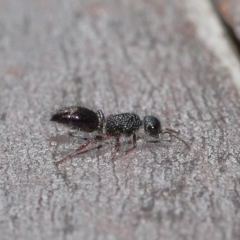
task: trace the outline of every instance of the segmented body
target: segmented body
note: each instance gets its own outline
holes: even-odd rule
[[[179,134],[179,132],[171,129],[162,130],[160,121],[156,117],[152,116],[145,116],[142,121],[138,115],[134,113],[124,113],[113,115],[108,116],[106,120],[102,111],[100,110],[96,111],[96,112],[83,107],[74,106],[61,109],[52,116],[51,120],[68,126],[72,128],[78,129],[84,132],[92,132],[97,131],[101,134],[92,138],[62,159],[55,164],[59,164],[63,162],[77,154],[81,152],[91,143],[95,141],[103,141],[108,139],[111,137],[115,137],[115,153],[119,148],[120,144],[120,140],[119,140],[122,135],[127,136],[132,136],[132,146],[125,151],[126,154],[135,148],[137,139],[136,133],[140,128],[143,125],[145,133],[153,137],[159,137],[159,134],[163,134],[167,133],[174,137],[180,139],[189,149],[189,145],[184,141],[176,136],[175,134]]]

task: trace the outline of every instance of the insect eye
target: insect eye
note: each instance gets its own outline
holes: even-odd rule
[[[146,125],[147,132],[152,133],[154,133],[157,128],[157,127],[152,125],[148,125],[147,127]]]

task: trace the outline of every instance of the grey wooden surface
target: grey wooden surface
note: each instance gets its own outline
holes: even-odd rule
[[[215,29],[222,27],[208,1],[151,0],[92,0],[88,1],[68,0],[37,1],[25,0],[0,0],[0,7],[0,222],[1,239],[201,239],[240,239],[240,204],[239,89],[239,65],[236,54],[224,36],[218,37]],[[163,126],[180,129],[182,138],[191,145],[190,151],[177,138],[169,142],[166,136],[160,143],[149,143],[140,131],[137,148],[128,155],[122,153],[129,145],[127,139],[123,139],[121,150],[114,161],[110,161],[113,141],[106,142],[100,150],[95,148],[64,163],[57,168],[53,163],[84,142],[81,132],[77,137],[69,136],[67,128],[50,123],[49,119],[54,109],[71,104],[80,104],[93,109],[102,109],[105,114],[134,111],[142,117],[146,114],[153,114],[161,119]],[[214,27],[208,34],[203,33],[210,25]],[[220,41],[215,44],[211,43],[214,38]],[[200,11],[204,18],[198,18]],[[230,60],[238,64],[228,64]]]

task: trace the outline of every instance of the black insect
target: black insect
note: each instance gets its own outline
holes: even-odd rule
[[[74,129],[77,129],[83,132],[92,132],[96,131],[100,134],[92,138],[56,163],[57,164],[62,163],[73,156],[79,154],[83,150],[91,143],[95,141],[102,141],[107,140],[111,137],[115,137],[115,152],[119,149],[121,136],[126,136],[128,137],[133,136],[133,142],[131,147],[125,151],[126,154],[136,147],[136,142],[137,140],[136,133],[140,128],[143,125],[145,133],[153,137],[159,138],[160,135],[167,133],[177,138],[189,147],[187,143],[177,136],[181,132],[170,129],[162,129],[160,122],[156,117],[152,116],[145,116],[142,121],[137,114],[133,113],[123,113],[109,116],[105,119],[103,112],[100,110],[96,111],[96,112],[83,107],[71,106],[62,109],[58,111],[52,116],[51,121],[66,125]]]

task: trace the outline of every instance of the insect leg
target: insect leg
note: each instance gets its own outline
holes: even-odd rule
[[[109,136],[105,135],[98,135],[94,137],[95,138],[90,139],[84,144],[80,146],[75,150],[73,151],[63,158],[55,163],[57,165],[58,165],[66,161],[67,159],[72,157],[78,154],[83,150],[91,143],[95,141],[101,141],[109,139]]]
[[[133,133],[133,144],[130,148],[125,151],[125,154],[127,154],[131,151],[136,147],[136,144],[137,138],[135,133]]]

